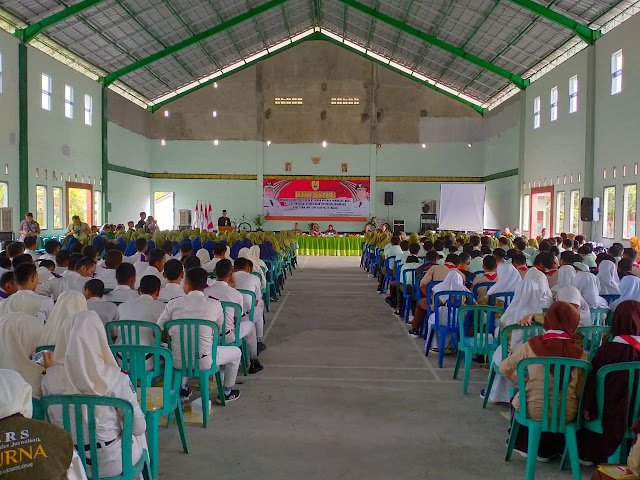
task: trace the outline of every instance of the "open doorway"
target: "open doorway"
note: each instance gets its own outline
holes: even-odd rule
[[[546,230],[545,239],[553,235],[553,227],[554,186],[535,188],[531,188],[530,213],[530,234],[532,238],[542,235],[542,229]]]
[[[158,224],[160,230],[174,230],[174,192],[154,192],[154,196],[153,215]]]
[[[91,185],[81,183],[67,182],[66,185],[67,212],[67,225],[69,225],[73,216],[78,215],[82,221],[91,227],[93,220],[93,190]]]

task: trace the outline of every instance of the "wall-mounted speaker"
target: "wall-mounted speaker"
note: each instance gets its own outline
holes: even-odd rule
[[[394,203],[393,196],[393,192],[391,192],[387,191],[386,193],[385,191],[384,205],[387,206],[392,206]]]
[[[582,197],[580,204],[580,217],[581,221],[594,222],[599,221],[600,211],[600,199],[597,197]]]

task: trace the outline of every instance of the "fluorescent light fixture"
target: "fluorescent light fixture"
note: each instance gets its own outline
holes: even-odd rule
[[[215,118],[217,117],[217,112],[215,109],[212,113],[212,117]]]
[[[175,92],[171,92],[169,93],[164,95],[153,100],[152,104],[154,105],[168,99],[173,97],[174,95],[175,97]]]
[[[363,47],[357,44],[352,42],[345,39],[346,40],[343,40],[344,45],[354,49],[363,53],[366,53],[366,49]]]
[[[292,37],[290,41],[295,42],[312,34],[315,33],[315,29],[309,29],[305,31]]]
[[[270,146],[272,142],[269,140],[266,142],[267,147],[268,146]]]
[[[221,70],[223,74],[245,65],[245,61],[244,60],[240,60],[240,61],[233,64]],[[218,87],[213,87],[216,88]]]
[[[472,148],[472,143],[469,143],[467,144],[468,148]],[[546,183],[546,180],[545,181]]]
[[[323,148],[327,147],[327,142],[326,140],[322,142],[322,146]]]
[[[343,37],[335,34],[327,30],[323,29],[322,28],[320,32],[328,37],[338,41],[342,43],[343,41]]]
[[[277,51],[278,50],[282,48],[291,44],[291,40],[288,39],[284,41],[270,47],[269,48],[269,52]]]
[[[412,76],[413,76],[418,79],[424,82],[428,82],[429,80],[427,77],[420,74],[414,71],[413,73],[412,71]]]
[[[165,139],[161,139],[161,146],[165,146],[166,144],[166,143]]]
[[[196,82],[192,82],[180,88],[174,91],[175,95],[177,95],[186,91],[200,84],[197,81]]]
[[[424,143],[422,145],[423,150],[424,149],[428,146]]]
[[[369,50],[367,50],[366,53],[369,56],[384,63],[389,63],[389,61],[388,59]]]
[[[214,82],[213,85],[213,87],[217,89],[218,87],[218,86],[217,82]],[[214,76],[217,76],[222,73],[220,71],[219,73]]]
[[[169,117],[169,115],[170,115],[168,110],[165,110],[164,113],[164,117]]]
[[[269,54],[269,51],[266,49],[263,50],[245,59],[246,62],[249,63],[258,59],[264,56]]]
[[[389,65],[395,68],[408,74],[412,74],[412,70],[396,62],[391,61],[390,60]]]
[[[219,140],[217,139],[216,138],[213,142],[214,146],[218,146],[219,144]]]

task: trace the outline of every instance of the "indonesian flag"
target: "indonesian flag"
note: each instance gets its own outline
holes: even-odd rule
[[[204,202],[203,211],[203,221],[202,230],[207,229],[208,222],[209,222],[207,209],[206,206],[206,201]]]
[[[208,222],[207,229],[210,231],[212,231],[214,227],[213,220],[213,216],[211,203],[209,201],[208,214]]]
[[[202,205],[202,201],[200,201],[200,206],[199,223],[198,227],[202,230],[204,227],[205,221],[204,217],[205,217],[204,207]]]
[[[198,228],[199,218],[198,202],[196,200],[195,213],[194,211],[193,224],[193,229],[194,229]]]

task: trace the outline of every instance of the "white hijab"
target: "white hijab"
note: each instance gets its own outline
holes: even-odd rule
[[[119,377],[121,371],[109,347],[103,323],[95,311],[84,311],[70,316],[62,327],[54,353],[54,368],[62,367],[64,373],[58,377],[63,381],[57,383],[56,394],[66,394],[107,395],[113,388]]]
[[[541,297],[541,293],[537,283],[531,280],[525,279],[519,282],[514,291],[514,296],[500,320],[501,324],[505,326],[509,325],[513,325],[517,323],[523,318],[529,315],[538,314],[542,313]]]
[[[540,292],[540,300],[542,308],[548,308],[553,302],[553,298],[551,290],[549,286],[548,280],[545,274],[536,268],[534,267],[529,269],[525,275],[524,280],[531,280],[537,284]]]
[[[43,367],[30,359],[36,348],[43,328],[40,320],[24,313],[10,313],[0,317],[0,368],[15,370],[31,385],[34,397],[40,397]]]
[[[522,278],[519,272],[513,265],[505,263],[497,265],[497,282],[489,288],[487,292],[487,295],[514,291],[518,284],[522,283]]]
[[[431,290],[433,294],[444,291],[458,291],[469,292],[469,290],[464,286],[462,277],[456,268],[448,272],[444,280],[436,285]]]
[[[0,303],[0,316],[8,313],[21,312],[33,316],[37,316],[41,308],[44,297],[37,295],[32,292],[23,290],[16,292]]]
[[[225,256],[224,258],[228,260],[233,261],[231,258],[230,253],[230,248],[227,244],[226,249]]]
[[[19,373],[13,370],[1,368],[0,371],[0,389],[2,401],[0,401],[0,420],[15,414],[20,414],[27,418],[32,418],[32,387],[23,379]]]
[[[265,268],[265,270],[269,270],[265,262],[261,259],[260,258],[260,249],[258,245],[254,245],[249,249],[252,257],[252,261],[255,263],[258,262],[259,266]]]
[[[621,303],[626,300],[633,300],[640,301],[640,278],[632,275],[626,275],[620,282],[620,298],[611,303],[608,307],[613,311],[615,311],[616,307]]]
[[[206,249],[202,248],[196,252],[196,256],[200,259],[201,263],[201,265],[203,265],[208,262],[212,260],[209,253]]]
[[[620,281],[617,273],[617,269],[615,263],[609,260],[604,260],[599,264],[597,277],[600,282],[600,294],[610,295],[611,294],[620,294]]]
[[[260,263],[257,262],[252,255],[250,249],[248,248],[241,248],[238,254],[238,258],[245,258],[251,261],[253,265],[252,271],[255,272],[260,273],[262,276],[262,271],[260,267]]]
[[[577,272],[572,285],[579,290],[581,295],[588,304],[590,308],[607,308],[608,305],[606,300],[599,296],[599,281],[597,277],[589,272]]]
[[[87,302],[82,292],[73,290],[69,290],[60,295],[44,327],[40,340],[39,345],[56,345],[61,330],[67,319],[72,315],[79,312],[87,311]]]
[[[571,265],[564,265],[559,268],[558,273],[558,279],[557,284],[550,290],[557,292],[564,287],[571,286],[574,278],[576,274],[575,268]]]
[[[589,305],[582,296],[577,288],[573,286],[565,286],[557,291],[557,301],[562,301],[577,305],[580,307],[580,317],[579,326],[590,326],[594,324],[591,316]]]

